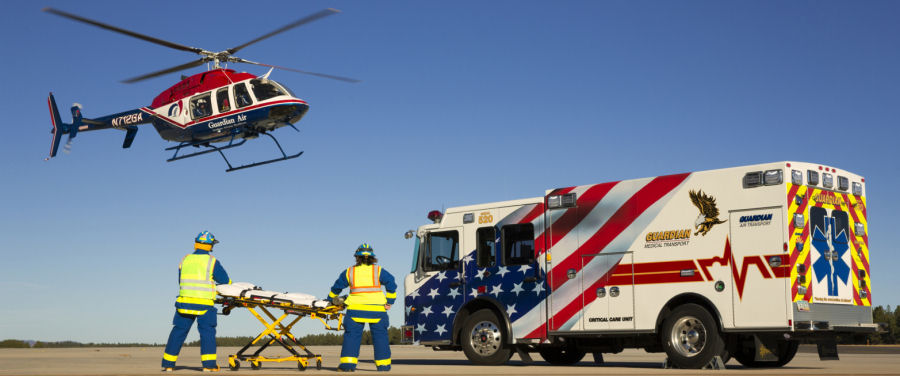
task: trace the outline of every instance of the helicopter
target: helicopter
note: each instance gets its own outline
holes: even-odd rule
[[[81,106],[76,103],[71,107],[72,123],[62,123],[52,91],[48,96],[48,105],[52,122],[50,154],[45,160],[56,157],[63,134],[68,136],[64,149],[68,153],[73,138],[80,132],[110,129],[126,131],[122,148],[130,148],[135,138],[140,124],[152,124],[162,139],[179,143],[164,150],[175,152],[167,163],[218,151],[226,163],[228,172],[295,158],[304,153],[286,154],[278,141],[270,132],[282,127],[289,126],[298,131],[294,124],[301,120],[309,108],[309,104],[301,99],[285,86],[268,78],[274,69],[282,70],[353,83],[360,82],[355,79],[255,62],[234,56],[241,49],[283,32],[340,12],[331,8],[314,13],[236,47],[216,52],[163,40],[48,7],[43,11],[163,46],[200,55],[199,59],[172,67],[124,80],[123,83],[132,83],[207,64],[208,71],[188,76],[182,76],[180,81],[153,98],[151,105],[95,118],[82,117]],[[262,135],[269,136],[283,156],[235,167],[225,156],[224,150],[243,145],[247,140],[256,138]],[[222,64],[241,63],[269,67],[268,72],[261,76],[229,69]],[[187,147],[199,148],[203,150],[179,154]]]

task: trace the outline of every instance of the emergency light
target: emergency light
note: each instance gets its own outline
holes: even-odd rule
[[[441,211],[435,210],[431,210],[428,214],[427,218],[433,222],[434,223],[440,223],[441,220],[443,215],[442,215]]]

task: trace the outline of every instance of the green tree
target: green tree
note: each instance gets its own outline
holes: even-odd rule
[[[0,348],[30,348],[31,346],[27,343],[26,342],[21,340],[8,339],[6,340],[0,341]]]

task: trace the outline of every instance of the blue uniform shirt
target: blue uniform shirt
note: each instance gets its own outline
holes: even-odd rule
[[[213,270],[213,280],[218,284],[230,284],[231,282],[230,278],[217,258]],[[180,303],[176,302],[175,305],[176,309],[201,310],[205,310],[211,308],[210,306],[198,304]],[[193,254],[209,254],[210,252],[198,249],[193,252]],[[178,271],[177,280],[179,283],[181,270],[179,265]]]
[[[385,287],[386,293],[387,304],[392,305],[396,298],[397,285],[393,276],[388,271],[381,267],[379,282]],[[342,290],[349,287],[351,283],[347,280],[346,269],[341,272],[337,279],[331,288],[331,293],[329,294],[329,298],[333,298],[339,295]]]

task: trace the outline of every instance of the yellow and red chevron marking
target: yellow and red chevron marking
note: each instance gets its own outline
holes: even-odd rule
[[[808,206],[812,205],[831,210],[839,210],[847,212],[851,218],[848,228],[850,241],[851,263],[854,305],[871,306],[871,295],[865,197],[836,192],[800,185],[795,185],[788,183],[787,190],[788,213],[790,222],[789,227],[791,258],[791,292],[793,301],[805,300],[810,302],[812,298],[812,280],[813,276],[811,265],[809,234],[810,234],[808,210]],[[805,283],[807,290],[806,295],[800,295],[798,291],[800,274],[797,269],[800,264],[805,265]],[[793,219],[795,214],[803,214],[804,224],[803,228],[795,228]],[[855,223],[862,223],[866,230],[862,236],[857,236],[854,231]],[[867,293],[867,298],[861,298],[859,292],[864,289]],[[859,270],[865,270],[865,276],[860,280],[859,276]],[[802,199],[797,201],[797,195]],[[861,290],[861,281],[864,286]]]
[[[810,282],[812,277],[811,264],[811,260],[809,256],[810,247],[809,240],[809,229],[808,216],[805,214],[809,203],[809,196],[807,195],[808,187],[801,185],[794,185],[788,182],[787,190],[789,242],[789,246],[791,251],[791,293],[792,301],[806,300],[810,300],[812,295],[812,285]],[[798,289],[800,285],[798,278],[800,275],[798,268],[800,264],[804,265],[805,274],[803,273],[807,288],[806,295],[798,295]],[[804,217],[804,224],[802,228],[795,228],[794,221],[795,214],[802,214]],[[799,195],[800,200],[796,200]]]

